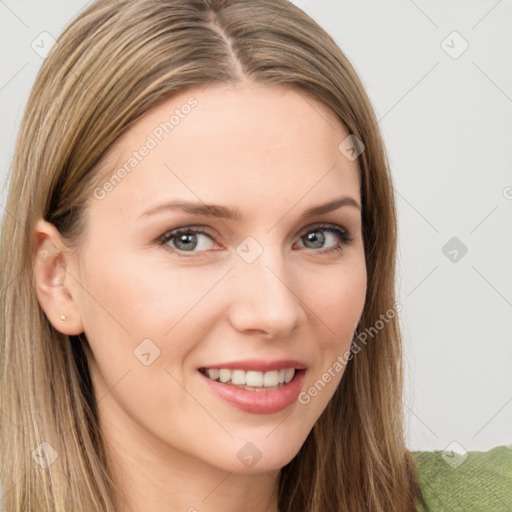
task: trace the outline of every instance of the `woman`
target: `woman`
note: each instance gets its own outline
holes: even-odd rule
[[[1,244],[2,279],[1,474],[6,510],[140,511],[215,510],[277,511],[412,511],[421,503],[420,479],[403,431],[401,346],[394,289],[396,219],[391,180],[375,117],[357,74],[329,36],[299,9],[284,1],[214,1],[100,0],[87,7],[64,31],[42,67],[30,97],[16,147]]]

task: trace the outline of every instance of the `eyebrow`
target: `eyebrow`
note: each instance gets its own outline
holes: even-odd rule
[[[240,220],[242,216],[239,210],[220,205],[208,204],[197,202],[176,201],[156,205],[143,212],[137,219],[143,218],[167,211],[182,211],[186,213],[203,216],[234,220]],[[345,196],[308,209],[303,213],[303,217],[306,218],[330,212],[335,210],[343,206],[351,206],[360,210],[361,208],[358,202],[350,196]]]

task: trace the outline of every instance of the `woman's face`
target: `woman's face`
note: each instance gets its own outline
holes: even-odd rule
[[[134,124],[112,148],[109,168],[90,200],[81,254],[67,268],[73,279],[65,281],[78,309],[89,347],[88,356],[102,424],[118,450],[137,457],[203,461],[229,472],[254,472],[280,468],[294,457],[331,398],[343,374],[345,357],[364,306],[366,280],[357,161],[348,160],[338,148],[349,133],[325,106],[288,88],[244,84],[191,89],[163,102]],[[307,211],[341,200],[339,204],[311,214]]]

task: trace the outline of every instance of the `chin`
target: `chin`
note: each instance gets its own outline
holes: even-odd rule
[[[289,436],[288,432],[288,437],[284,439],[276,435],[275,439],[271,440],[272,434],[266,439],[262,438],[244,441],[240,439],[234,440],[231,446],[224,451],[220,457],[214,456],[215,460],[210,460],[209,462],[225,471],[241,474],[255,474],[265,472],[278,471],[289,463],[298,453],[303,443],[303,439],[292,440]],[[234,451],[232,446],[235,446]]]

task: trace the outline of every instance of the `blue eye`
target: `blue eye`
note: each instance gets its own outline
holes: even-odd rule
[[[159,243],[178,255],[185,257],[195,256],[203,252],[211,250],[215,250],[215,243],[212,236],[205,228],[193,227],[183,227],[163,234],[158,239]],[[334,251],[340,251],[353,240],[347,231],[336,225],[318,225],[307,228],[299,236],[299,240],[304,244],[302,247],[313,250],[318,253],[322,254]],[[326,242],[330,247],[325,247]]]

